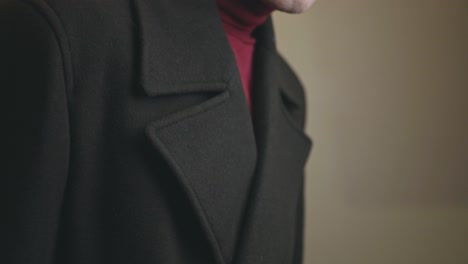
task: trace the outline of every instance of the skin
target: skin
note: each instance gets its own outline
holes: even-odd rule
[[[307,10],[315,1],[316,0],[259,0],[277,10],[282,11],[288,13],[301,13]]]

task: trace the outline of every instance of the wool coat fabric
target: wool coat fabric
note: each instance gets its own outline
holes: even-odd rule
[[[247,106],[235,60],[222,26],[214,0],[0,0],[0,82],[2,111],[0,185],[0,263],[11,264],[157,264],[256,264],[300,264],[302,254],[304,165],[311,148],[311,139],[304,133],[305,105],[303,88],[293,72],[276,51],[271,18],[255,32],[257,42],[254,64],[252,114]]]

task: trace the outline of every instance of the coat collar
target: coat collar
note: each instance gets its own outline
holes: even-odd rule
[[[231,53],[226,51],[230,50],[229,44],[224,36],[224,30],[217,14],[216,2],[212,0],[199,0],[195,1],[187,0],[160,0],[156,1],[146,0],[136,0],[136,6],[140,21],[140,59],[139,72],[140,84],[145,94],[149,96],[194,92],[206,92],[219,91],[221,87],[225,86],[235,72],[235,59]]]

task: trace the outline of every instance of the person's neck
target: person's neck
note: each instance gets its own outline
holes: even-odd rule
[[[222,19],[224,24],[228,25],[234,29],[244,33],[250,36],[255,29],[260,25],[264,23],[268,17],[273,11],[273,9],[263,4],[259,1],[255,0],[217,0],[218,5],[220,10],[223,14]]]

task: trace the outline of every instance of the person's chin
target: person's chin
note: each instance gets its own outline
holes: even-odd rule
[[[315,1],[316,0],[259,0],[266,4],[270,6],[276,10],[288,13],[294,14],[301,13],[305,11],[310,8]]]

